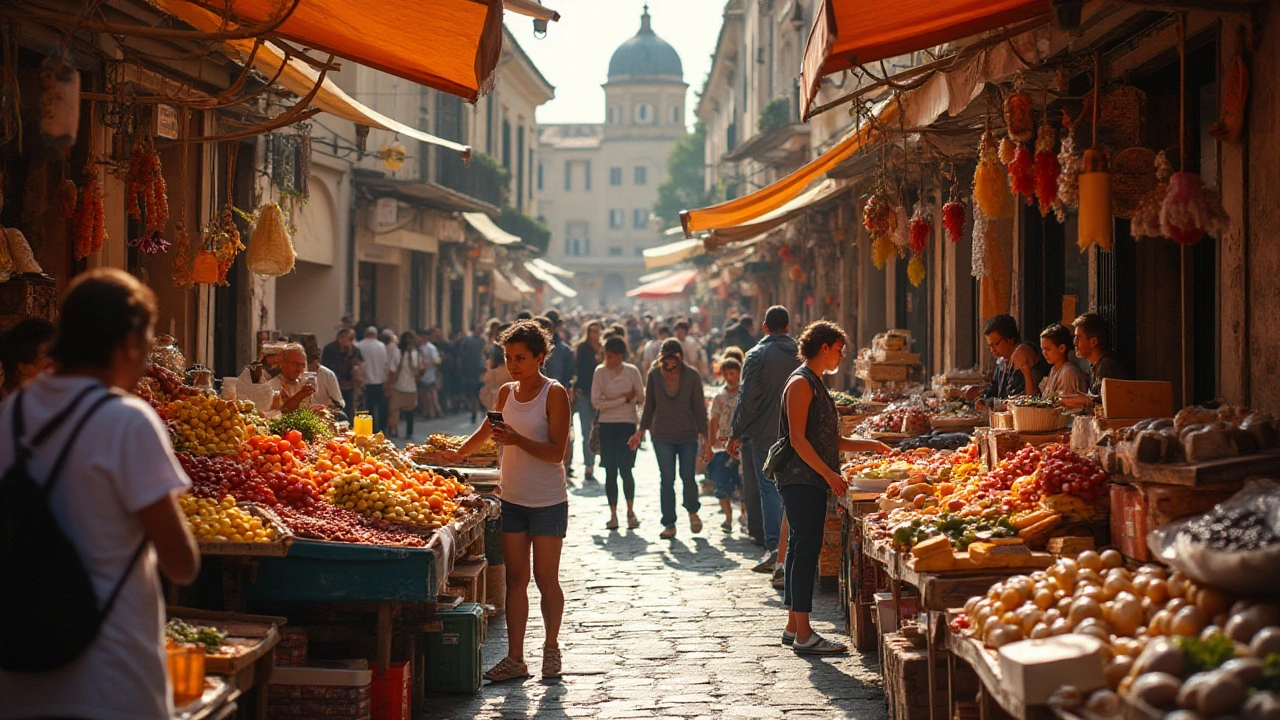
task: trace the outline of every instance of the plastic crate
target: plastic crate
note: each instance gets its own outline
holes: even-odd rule
[[[429,633],[427,637],[427,687],[431,692],[453,694],[475,694],[482,684],[482,667],[481,648],[485,619],[483,607],[474,603],[464,603],[453,609],[437,611],[436,618],[443,625],[442,632]]]
[[[260,558],[257,575],[244,589],[249,602],[380,602],[384,601],[431,602],[435,600],[438,588],[437,584],[434,551],[424,548],[393,547],[297,540],[284,558]]]
[[[407,662],[393,663],[389,667],[385,674],[380,675],[378,663],[372,663],[371,668],[373,675],[371,691],[371,720],[411,720],[411,665]]]

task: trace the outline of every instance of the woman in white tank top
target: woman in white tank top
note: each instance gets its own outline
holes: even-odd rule
[[[541,594],[546,637],[541,675],[547,679],[561,676],[561,657],[558,640],[565,601],[558,577],[562,545],[567,527],[568,498],[563,460],[568,442],[571,416],[568,392],[560,385],[543,374],[541,368],[551,348],[550,331],[534,320],[516,322],[499,337],[513,382],[502,386],[490,415],[449,461],[466,457],[492,436],[502,447],[501,470],[503,549],[505,558],[508,655],[484,675],[492,682],[529,677],[528,665],[524,662],[524,638],[529,609],[527,587],[532,574]]]

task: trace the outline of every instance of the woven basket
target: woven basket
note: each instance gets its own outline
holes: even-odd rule
[[[1042,408],[1011,406],[1014,429],[1020,432],[1051,432],[1060,428],[1062,408]]]

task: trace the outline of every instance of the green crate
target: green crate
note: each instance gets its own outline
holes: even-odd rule
[[[436,617],[443,625],[442,632],[429,633],[427,637],[427,683],[429,691],[450,694],[475,694],[482,685],[482,665],[481,648],[485,619],[484,609],[477,603],[464,603],[453,609],[437,611]]]
[[[257,573],[245,587],[246,598],[251,602],[432,602],[436,598],[435,555],[432,549],[380,546],[301,540],[297,540],[291,547],[287,556],[280,558],[265,557],[260,559]]]

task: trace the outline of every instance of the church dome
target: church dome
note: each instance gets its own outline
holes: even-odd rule
[[[647,4],[641,17],[641,26],[637,34],[622,44],[614,53],[609,63],[608,78],[610,82],[621,81],[632,81],[642,78],[648,79],[656,76],[669,77],[683,83],[683,72],[682,63],[678,54],[672,46],[657,36],[651,27]]]

